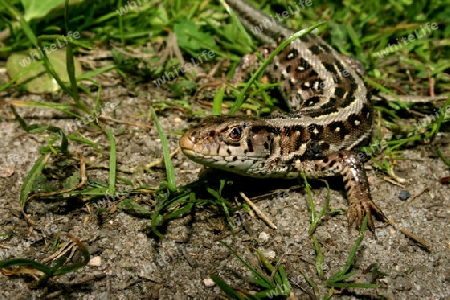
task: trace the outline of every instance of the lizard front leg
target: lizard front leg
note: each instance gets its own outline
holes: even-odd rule
[[[307,177],[315,178],[325,176],[342,176],[346,192],[349,205],[347,215],[349,227],[354,223],[359,227],[362,223],[365,216],[368,215],[368,226],[372,231],[374,228],[372,217],[373,212],[384,220],[387,220],[380,208],[373,202],[371,197],[368,179],[363,166],[360,156],[356,153],[351,151],[344,150],[337,153],[332,154],[322,159],[301,162],[301,165],[296,165],[305,171]]]

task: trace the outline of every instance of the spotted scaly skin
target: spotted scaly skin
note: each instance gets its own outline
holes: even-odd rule
[[[345,59],[319,37],[310,33],[294,41],[279,54],[274,59],[265,71],[273,82],[281,82],[280,90],[292,112],[288,114],[273,115],[261,118],[242,116],[221,116],[207,117],[197,126],[187,130],[180,140],[180,145],[184,154],[194,161],[207,166],[247,176],[265,178],[298,178],[303,170],[308,178],[315,178],[342,175],[349,203],[348,216],[349,226],[356,222],[357,227],[361,225],[365,215],[368,215],[368,227],[373,229],[372,212],[384,218],[383,212],[372,202],[368,182],[360,156],[351,150],[370,136],[372,124],[372,109],[370,101],[370,94],[360,74],[361,69],[350,67]],[[260,49],[262,56],[267,57],[279,42],[283,41],[295,32],[244,2],[239,0],[227,0],[227,4],[231,7],[244,25],[263,41],[270,45]],[[255,55],[247,55],[242,60],[235,74],[235,80],[240,80],[257,66]]]

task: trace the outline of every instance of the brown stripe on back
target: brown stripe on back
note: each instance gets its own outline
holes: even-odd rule
[[[293,152],[298,151],[302,144],[301,137],[301,130],[296,130],[295,127],[297,126],[293,126],[291,129],[290,147],[290,151]]]
[[[290,138],[291,128],[286,126],[285,126],[281,128],[280,139],[280,143],[281,151],[280,151],[282,155],[287,154],[290,152]]]

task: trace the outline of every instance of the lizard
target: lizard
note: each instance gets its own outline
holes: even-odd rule
[[[342,176],[348,202],[347,216],[349,227],[355,223],[356,227],[360,227],[365,216],[368,215],[368,228],[374,230],[372,214],[386,218],[381,210],[372,200],[368,179],[364,169],[362,153],[357,153],[354,149],[371,136],[373,114],[371,102],[371,94],[363,79],[360,65],[354,65],[340,54],[314,33],[307,33],[292,42],[280,52],[266,68],[265,72],[272,82],[281,82],[279,88],[290,109],[290,113],[269,115],[264,117],[246,116],[208,116],[200,124],[189,129],[184,133],[179,142],[182,152],[190,159],[205,166],[219,169],[245,176],[264,178],[298,178],[303,171],[307,178],[316,178],[332,176]],[[242,0],[226,0],[227,5],[232,9],[244,26],[252,31],[254,35],[268,45],[259,49],[263,58],[267,58],[278,44],[296,32]],[[255,58],[251,54],[244,56],[237,68],[234,79],[241,79],[241,74],[255,66]]]

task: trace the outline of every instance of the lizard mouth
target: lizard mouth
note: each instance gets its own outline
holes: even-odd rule
[[[189,132],[187,132],[180,138],[179,143],[180,147],[182,150],[184,154],[186,152],[184,151],[193,152],[194,144],[195,143],[191,140]]]
[[[193,151],[193,150],[181,147],[181,149],[184,155],[185,155],[190,158],[195,158],[197,156],[195,151]]]
[[[192,139],[190,133],[186,132],[180,139],[179,143],[181,150],[185,156],[186,155],[189,158],[195,161],[197,161],[205,156],[200,153],[200,152],[195,150],[196,146],[196,145]]]

